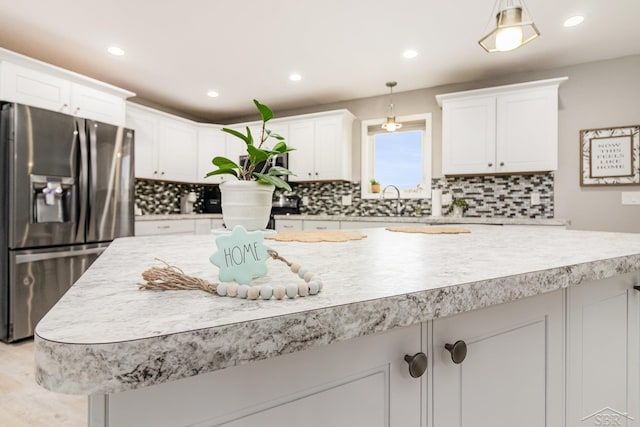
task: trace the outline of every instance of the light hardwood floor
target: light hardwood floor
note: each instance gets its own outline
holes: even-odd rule
[[[0,342],[0,427],[83,427],[87,425],[87,397],[66,395],[51,392],[37,385],[34,379],[34,346],[32,339],[12,344],[7,344]]]

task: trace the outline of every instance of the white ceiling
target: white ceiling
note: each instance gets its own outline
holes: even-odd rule
[[[385,81],[398,80],[395,92],[488,78],[514,71],[538,70],[640,53],[640,0],[525,0],[542,35],[531,43],[512,52],[486,54],[476,42],[484,34],[495,0],[326,0],[322,1],[294,0],[0,0],[0,46],[136,92],[139,98],[191,116],[217,122],[255,112],[251,100],[255,98],[277,110],[281,110],[386,94]],[[567,17],[578,13],[585,16],[585,23],[573,29],[561,26]],[[106,48],[114,43],[127,51],[121,58],[106,54]],[[417,49],[419,56],[411,60],[403,59],[402,52],[408,48]],[[293,72],[301,73],[302,81],[292,83],[287,77]],[[219,91],[219,98],[206,97],[208,90]]]

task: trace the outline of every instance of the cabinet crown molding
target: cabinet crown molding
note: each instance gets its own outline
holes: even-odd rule
[[[453,100],[459,98],[466,98],[474,96],[489,96],[507,92],[544,87],[558,87],[569,78],[565,76],[551,79],[540,80],[499,86],[469,90],[436,95],[436,99],[439,106],[442,107],[443,101]]]
[[[9,50],[4,48],[0,48],[0,61],[5,61],[37,71],[43,72],[49,75],[65,79],[71,82],[85,85],[96,89],[125,99],[136,95],[135,93],[104,82],[83,75],[60,67],[49,64],[44,62]]]

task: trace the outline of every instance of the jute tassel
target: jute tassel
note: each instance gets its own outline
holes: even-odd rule
[[[154,290],[202,290],[216,295],[218,283],[208,282],[205,280],[195,277],[186,275],[180,268],[170,265],[164,261],[156,258],[156,260],[165,264],[165,267],[152,267],[142,273],[142,278],[147,282],[139,284],[139,289]]]

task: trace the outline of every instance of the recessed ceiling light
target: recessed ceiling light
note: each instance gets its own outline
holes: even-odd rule
[[[403,57],[409,59],[410,59],[414,58],[418,56],[418,52],[416,50],[410,49],[405,51],[404,50]]]
[[[564,27],[571,27],[576,26],[580,24],[584,21],[584,17],[580,15],[576,15],[569,18],[563,23]]]
[[[112,46],[107,49],[107,50],[109,53],[115,56],[122,56],[125,54],[124,50],[116,46]]]
[[[208,93],[207,91],[207,96],[214,98],[219,96],[219,93],[215,91],[209,91]]]
[[[289,78],[292,81],[299,81],[303,78],[302,77],[300,74],[294,73],[290,75]]]

